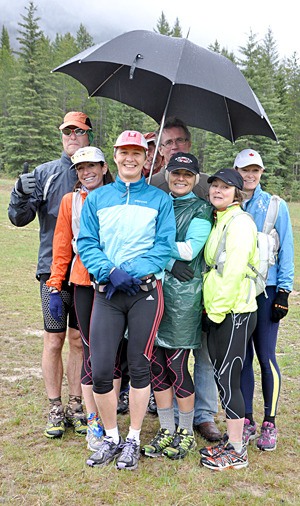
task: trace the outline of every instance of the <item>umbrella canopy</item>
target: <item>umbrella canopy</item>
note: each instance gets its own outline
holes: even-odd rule
[[[72,58],[52,71],[65,73],[75,78],[87,88],[90,96],[99,96],[113,99],[138,109],[151,117],[158,123],[167,115],[177,116],[189,125],[207,130],[223,136],[233,142],[239,137],[245,135],[262,135],[277,140],[275,133],[262,106],[241,72],[230,60],[215,52],[202,48],[186,39],[171,37],[144,30],[137,30],[122,34],[105,43],[96,45]]]

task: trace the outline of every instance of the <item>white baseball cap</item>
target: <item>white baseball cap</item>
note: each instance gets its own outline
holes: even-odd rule
[[[139,146],[143,148],[147,151],[148,149],[148,144],[144,136],[139,132],[131,130],[127,130],[123,132],[122,132],[117,139],[114,145],[114,148],[125,146],[134,145]]]
[[[96,163],[101,162],[105,162],[105,158],[103,153],[102,150],[96,147],[91,146],[87,146],[77,150],[71,158],[71,159],[73,163],[72,167],[73,167],[78,164],[84,162],[92,162]]]
[[[264,169],[264,166],[260,154],[254,150],[250,149],[243,149],[236,157],[234,163],[234,168],[242,168],[251,165],[257,165],[263,169]]]

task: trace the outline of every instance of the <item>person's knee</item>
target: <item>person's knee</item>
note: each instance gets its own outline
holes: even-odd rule
[[[57,352],[61,351],[63,347],[65,340],[65,334],[64,332],[58,333],[52,333],[45,331],[44,332],[44,350],[48,351]]]
[[[81,352],[82,352],[82,342],[79,330],[73,328],[69,328],[68,331],[68,339],[70,348],[77,349]]]
[[[101,378],[103,377],[95,377],[95,375],[93,375],[93,391],[97,394],[106,394],[110,392],[113,388],[113,380],[107,379]]]
[[[149,368],[144,368],[139,370],[135,370],[135,369],[129,371],[130,376],[131,386],[134,388],[139,389],[147,387],[150,383],[150,368],[148,367]]]

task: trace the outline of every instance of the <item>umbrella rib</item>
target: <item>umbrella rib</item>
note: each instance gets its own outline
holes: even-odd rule
[[[122,64],[109,76],[88,96],[90,97],[94,96],[95,93],[102,87],[118,72],[126,65]]]
[[[226,97],[224,97],[224,100],[227,114],[229,127],[230,129],[231,140],[234,145],[234,141],[232,125],[230,116],[228,106]]]

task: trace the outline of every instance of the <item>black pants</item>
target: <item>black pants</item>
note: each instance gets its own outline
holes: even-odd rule
[[[208,335],[208,350],[213,366],[215,379],[218,389],[222,406],[228,419],[239,419],[245,417],[245,408],[244,401],[240,386],[241,373],[246,354],[247,344],[250,337],[255,329],[257,317],[257,312],[252,313],[228,314],[220,324],[211,324]]]
[[[163,299],[161,282],[157,282],[156,288],[149,292],[139,291],[135,296],[129,296],[119,291],[114,294],[111,300],[107,300],[104,293],[95,292],[95,296],[91,322],[90,340],[93,383],[93,389],[96,393],[103,394],[112,390],[115,363],[120,343],[123,338],[126,327],[128,328],[127,356],[131,386],[135,388],[144,388],[150,384],[150,358],[152,353],[154,340],[163,312]]]

